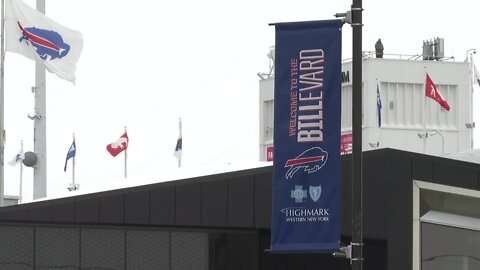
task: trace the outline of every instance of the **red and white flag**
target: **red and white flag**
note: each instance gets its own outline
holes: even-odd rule
[[[127,133],[125,132],[118,140],[108,145],[107,146],[106,148],[109,153],[114,157],[118,155],[120,153],[128,148],[129,139]]]
[[[446,100],[444,99],[433,82],[428,74],[426,76],[426,86],[425,93],[427,97],[429,97],[439,103],[445,110],[449,111],[450,109],[450,107]]]

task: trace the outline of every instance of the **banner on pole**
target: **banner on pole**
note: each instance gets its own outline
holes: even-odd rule
[[[274,115],[274,157],[271,252],[330,252],[339,249],[340,235],[340,176],[341,166],[340,161],[341,81],[341,20],[283,23],[275,24],[276,29]]]

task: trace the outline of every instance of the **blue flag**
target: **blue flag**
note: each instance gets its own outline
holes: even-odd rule
[[[70,158],[74,158],[76,154],[76,147],[75,140],[74,140],[67,153],[67,154],[64,167],[64,171],[66,172],[67,168],[67,163]]]
[[[341,164],[340,155],[341,113],[341,34],[342,21],[338,20],[285,23],[276,24],[276,37],[274,111],[274,156],[271,252],[331,252],[339,249],[340,237],[340,180]]]
[[[174,155],[176,158],[180,160],[182,156],[182,126],[181,119],[179,119],[179,133],[177,141],[175,148]]]
[[[381,117],[382,103],[380,95],[379,85],[377,82],[377,107],[378,123],[378,127],[381,127]]]

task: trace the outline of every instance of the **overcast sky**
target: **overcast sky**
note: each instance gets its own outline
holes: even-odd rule
[[[76,85],[47,73],[47,180],[49,197],[68,195],[67,187],[71,181],[71,162],[67,173],[63,171],[66,154],[75,132],[77,146],[76,167],[76,180],[82,192],[168,180],[217,171],[254,166],[258,158],[258,72],[267,72],[269,62],[266,56],[270,46],[274,44],[274,28],[267,24],[275,22],[333,19],[333,13],[347,11],[353,2],[344,0],[326,1],[297,0],[227,1],[216,0],[194,1],[153,1],[149,0],[113,1],[46,0],[46,15],[61,24],[84,33],[84,48],[77,67]],[[477,14],[480,9],[480,1],[458,0],[454,4],[433,0],[415,1],[411,0],[397,1],[372,0],[363,2],[363,51],[373,51],[376,40],[381,37],[387,54],[422,54],[422,40],[440,37],[445,38],[445,55],[454,57],[456,61],[463,61],[469,48],[480,48],[480,38],[477,32]],[[33,151],[33,123],[26,115],[34,110],[34,97],[30,90],[35,82],[34,62],[19,55],[7,52],[5,66],[5,127],[7,134],[5,157],[7,163],[17,152],[23,139],[25,151]],[[130,139],[128,151],[128,179],[123,179],[124,167],[123,154],[113,158],[105,149],[106,145],[116,140],[123,134],[125,125]],[[19,166],[13,167],[5,164],[6,195],[18,195]],[[178,168],[173,153],[177,138],[179,116],[183,123],[183,150],[182,169]],[[351,26],[346,24],[343,29],[342,59],[351,58]],[[23,177],[24,185],[24,201],[32,200],[33,170],[25,167]],[[476,85],[474,102],[479,105],[479,89]],[[27,0],[27,4],[35,7],[35,0]],[[476,148],[480,139],[477,131],[475,138]],[[480,120],[476,114],[475,119],[478,124]]]

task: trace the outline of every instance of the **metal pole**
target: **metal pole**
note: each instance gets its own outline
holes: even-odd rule
[[[179,139],[181,139],[182,141],[182,147],[183,149],[183,144],[182,131],[182,125],[181,118],[179,118]],[[181,154],[178,159],[178,166],[180,169],[181,165]],[[182,152],[184,150],[182,149],[181,149]]]
[[[426,126],[427,105],[427,97],[425,92],[424,92],[423,97],[424,100],[423,105],[423,134],[421,138],[422,138],[423,142],[423,154],[426,154],[427,152],[426,143],[428,136],[428,134]],[[426,68],[427,67],[424,67],[425,71],[425,79],[423,87],[423,91],[427,91],[426,90],[426,76],[428,76],[428,74]]]
[[[475,74],[473,62],[473,56],[476,52],[476,50],[474,49],[470,49],[468,50],[467,51],[467,62],[469,62],[469,75],[470,95],[471,100],[470,105],[470,124],[474,125],[473,124],[474,122],[473,115],[473,87],[475,79]],[[474,145],[473,136],[473,127],[472,127],[469,132],[471,139],[471,144],[470,148],[473,149]]]
[[[75,154],[72,159],[72,186],[75,190],[76,189],[75,180],[75,156],[77,155]],[[75,153],[76,153],[76,149],[75,134],[73,134],[73,142],[75,142]],[[70,153],[70,150],[69,151]]]
[[[19,203],[22,203],[23,199],[23,165],[23,161],[24,157],[22,157],[22,160],[20,162],[20,177],[19,181],[20,186],[19,187]],[[21,150],[20,150],[23,155],[24,155],[23,143],[23,139],[21,142]]]
[[[351,10],[353,34],[352,73],[352,101],[353,105],[352,112],[353,157],[352,160],[352,239],[351,248],[352,252],[351,259],[352,270],[361,270],[363,265],[363,224],[362,173],[362,25],[362,0],[353,0]]]
[[[34,118],[34,151],[37,155],[37,163],[34,168],[33,191],[33,199],[39,199],[47,196],[47,173],[46,132],[46,70],[42,63],[36,60],[35,71],[36,69],[35,78],[35,114],[39,116]],[[45,0],[36,0],[36,7],[39,12],[45,14]]]
[[[4,63],[5,51],[4,36],[5,30],[4,32],[5,10],[5,4],[4,0],[2,0],[1,3],[2,7],[1,12],[1,35],[0,70],[0,129],[0,207],[4,205],[4,151],[5,141],[4,120]]]
[[[127,176],[127,149],[125,149],[124,152],[124,177],[126,180]],[[125,125],[125,134],[127,134],[127,130]],[[128,144],[128,142],[126,143]],[[128,149],[128,145],[127,146]]]
[[[127,149],[125,149],[124,154],[125,154],[124,157],[124,177],[126,180],[127,176]]]

